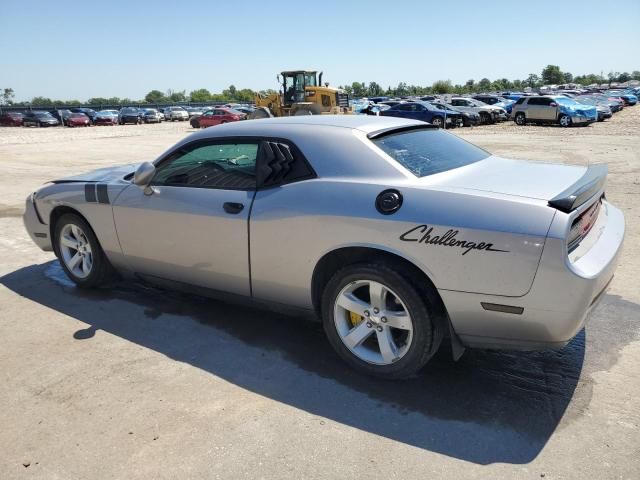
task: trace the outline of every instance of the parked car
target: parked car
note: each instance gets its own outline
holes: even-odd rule
[[[69,127],[75,127],[79,126],[88,127],[90,126],[91,122],[88,116],[83,113],[72,113],[66,120],[66,125]]]
[[[23,112],[6,111],[0,115],[0,126],[23,126]]]
[[[626,106],[631,106],[636,105],[638,101],[638,97],[636,95],[618,90],[610,90],[605,92],[607,95],[618,98],[621,98],[624,102]]]
[[[462,111],[443,102],[438,100],[434,101],[428,102],[437,108],[443,110],[447,110],[447,115],[456,114],[460,114],[460,117],[457,121],[456,127],[471,126],[475,126],[480,124],[480,117],[478,113],[467,111]]]
[[[141,110],[135,107],[125,107],[120,110],[118,120],[119,125],[126,125],[127,123],[136,124],[140,124],[143,122]]]
[[[507,115],[506,111],[500,107],[487,104],[473,98],[461,97],[452,97],[447,103],[457,108],[463,108],[467,111],[473,111],[479,114],[481,123],[484,124],[488,124],[495,123],[501,119],[506,119]]]
[[[161,122],[161,118],[159,112],[155,109],[148,108],[143,110],[142,114],[142,118],[145,124],[146,123],[159,123]]]
[[[74,113],[67,109],[62,109],[58,110],[52,110],[48,112],[55,118],[63,125],[67,125],[67,121],[69,117]]]
[[[431,123],[433,125],[441,128],[448,127],[455,127],[462,118],[460,113],[449,112],[444,109],[436,107],[428,102],[420,101],[403,103],[393,106],[387,110],[380,112],[380,116],[390,116],[397,117],[420,120]]]
[[[189,118],[193,117],[194,116],[199,116],[203,114],[204,110],[197,107],[183,107],[188,114]]]
[[[505,110],[508,115],[510,115],[512,111],[514,105],[517,99],[515,100],[508,98],[498,96],[494,95],[486,95],[483,94],[479,95],[474,95],[472,98],[487,104],[499,107]]]
[[[47,111],[26,111],[23,116],[23,126],[27,127],[29,126],[42,127],[57,126],[61,123]]]
[[[79,107],[75,108],[70,108],[71,112],[76,113],[83,113],[89,117],[91,124],[94,124],[97,113],[96,111],[90,108],[84,107]]]
[[[247,116],[243,113],[229,108],[215,108],[217,109],[208,110],[200,116],[191,118],[190,123],[193,128],[205,128],[216,125],[242,120]]]
[[[517,125],[524,125],[529,122],[542,123],[556,123],[563,127],[568,127],[574,125],[587,125],[597,121],[597,111],[595,107],[581,104],[572,99],[558,95],[550,95],[548,96],[540,96],[522,97],[517,101],[513,111],[514,120]]]
[[[596,107],[597,113],[597,121],[601,122],[612,117],[613,114],[611,108],[607,105],[591,97],[583,96],[577,96],[574,100],[579,103],[586,105],[591,105]]]
[[[183,107],[177,106],[172,106],[164,108],[164,114],[167,121],[185,121],[189,119],[189,115],[187,111]]]
[[[119,111],[115,110],[102,110],[97,112],[94,122],[95,125],[114,125],[118,124]]]
[[[230,123],[185,137],[152,163],[106,168],[45,184],[27,197],[23,220],[29,236],[42,250],[54,252],[68,278],[83,289],[108,284],[115,270],[126,279],[138,279],[201,294],[226,291],[228,300],[286,305],[321,321],[330,343],[344,361],[363,372],[385,378],[403,378],[415,374],[436,353],[445,338],[458,356],[467,347],[518,349],[561,348],[579,333],[609,286],[621,254],[625,231],[624,214],[605,197],[606,165],[576,166],[517,161],[495,156],[443,130],[416,120],[358,115],[313,115]]]
[[[591,102],[595,102],[592,104],[604,105],[609,107],[613,113],[620,111],[624,108],[624,101],[620,99],[615,98],[600,94],[589,94],[587,95],[583,95],[576,97],[576,101],[580,101],[582,99],[587,99]]]

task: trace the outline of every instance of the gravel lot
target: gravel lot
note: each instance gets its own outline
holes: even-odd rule
[[[185,123],[67,129],[1,128],[0,135],[0,371],[4,385],[0,392],[0,478],[54,479],[351,478],[503,478],[508,479],[637,478],[640,467],[640,135],[640,107],[627,108],[610,121],[585,128],[517,127],[511,123],[453,131],[457,134],[501,156],[578,164],[607,161],[610,171],[607,197],[625,212],[628,227],[624,255],[613,284],[584,331],[563,351],[528,353],[469,351],[455,364],[444,350],[415,380],[387,383],[360,377],[338,361],[317,326],[277,314],[128,285],[95,292],[79,292],[66,280],[52,255],[40,251],[30,242],[20,219],[25,196],[47,180],[103,166],[149,160],[193,130]]]

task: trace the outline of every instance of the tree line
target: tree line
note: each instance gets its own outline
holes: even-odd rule
[[[533,73],[529,74],[527,78],[511,80],[504,78],[491,81],[488,77],[477,81],[471,79],[463,84],[454,84],[449,80],[438,80],[430,86],[423,86],[409,85],[402,81],[395,87],[389,86],[385,89],[376,82],[354,82],[350,85],[344,85],[339,87],[355,98],[382,96],[399,96],[458,93],[459,94],[477,92],[502,91],[512,90],[520,91],[528,87],[534,89],[546,85],[556,85],[573,83],[585,86],[593,84],[614,83],[612,82],[622,83],[631,80],[640,80],[640,71],[626,72],[611,72],[605,76],[597,74],[590,74],[574,76],[569,72],[563,72],[558,65],[548,65],[542,71],[540,75]]]
[[[596,74],[590,74],[574,76],[569,72],[563,72],[558,65],[547,65],[539,75],[532,73],[524,79],[511,80],[504,78],[491,81],[488,77],[477,81],[471,79],[463,84],[454,84],[449,80],[438,80],[430,86],[421,86],[411,85],[401,82],[395,87],[388,86],[385,90],[378,82],[354,82],[350,85],[338,86],[354,97],[399,96],[453,93],[457,94],[485,91],[522,90],[527,87],[536,88],[545,85],[554,85],[572,83],[586,85],[616,82],[620,83],[632,80],[640,80],[640,71],[626,72],[609,72],[606,77]],[[59,100],[38,96],[27,102],[14,102],[15,93],[12,88],[0,88],[0,104],[16,106],[38,106],[120,105],[151,104],[227,102],[253,102],[256,92],[250,88],[237,89],[233,84],[219,93],[213,93],[204,87],[190,92],[169,89],[165,92],[158,90],[152,90],[145,95],[144,99],[134,100],[128,98],[110,97],[93,97],[84,102],[77,100]],[[275,90],[270,89],[257,92],[265,95],[275,93]]]

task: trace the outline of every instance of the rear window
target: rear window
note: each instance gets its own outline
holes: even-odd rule
[[[422,177],[446,171],[474,163],[490,156],[488,152],[440,129],[426,129],[414,130],[388,134],[371,140],[387,154],[418,177]]]

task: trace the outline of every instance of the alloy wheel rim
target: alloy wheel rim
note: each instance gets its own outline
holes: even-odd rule
[[[413,322],[405,303],[393,290],[379,282],[371,280],[358,280],[348,284],[340,291],[334,303],[334,323],[340,339],[350,352],[363,361],[375,365],[390,365],[404,357],[410,348],[413,337]]]
[[[67,224],[61,229],[59,241],[60,251],[63,260],[66,266],[72,274],[78,278],[87,278],[91,272],[93,264],[93,255],[90,243],[82,228],[74,224]]]

